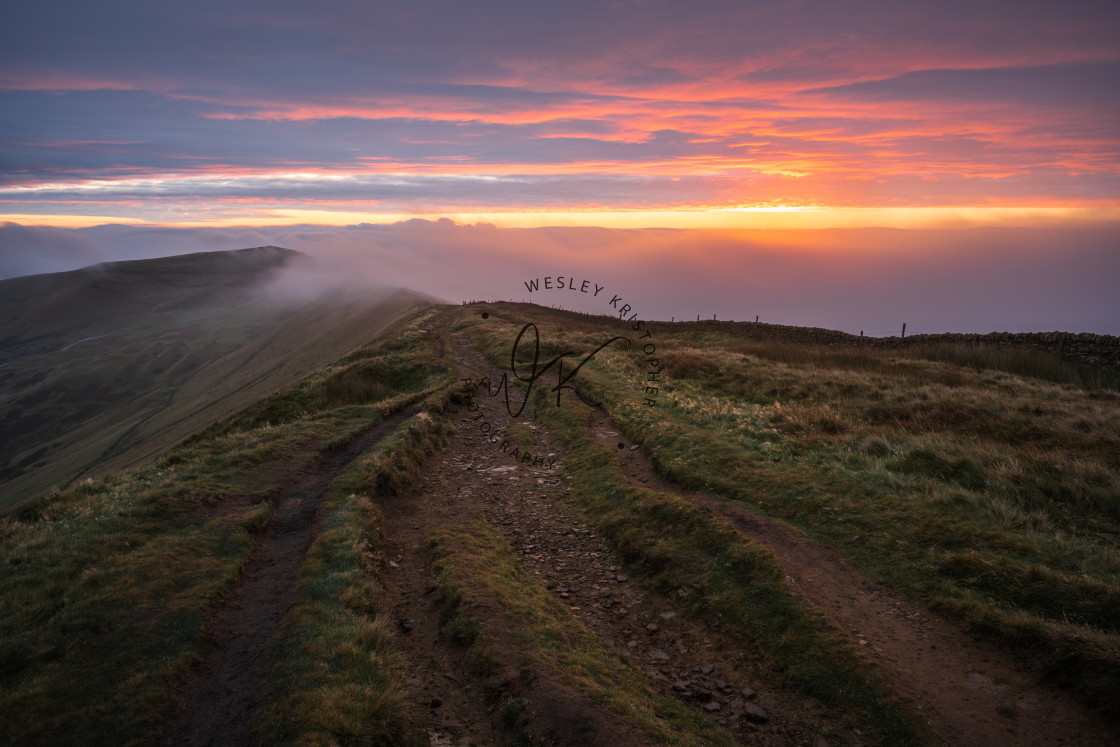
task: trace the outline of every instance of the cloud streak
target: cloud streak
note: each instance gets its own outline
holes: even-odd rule
[[[1120,203],[1120,113],[1114,89],[1120,66],[1113,30],[1120,24],[1120,6],[1101,3],[868,2],[855,6],[813,1],[782,3],[575,2],[552,7],[500,2],[467,4],[426,1],[402,5],[336,0],[315,9],[293,2],[194,3],[182,6],[124,0],[109,5],[72,2],[21,4],[8,10],[0,54],[0,214],[93,212],[165,223],[180,221],[191,211],[252,219],[263,205],[314,208],[329,200],[340,209],[384,213],[619,208],[648,210],[766,204],[866,207],[947,205],[1114,206]]]

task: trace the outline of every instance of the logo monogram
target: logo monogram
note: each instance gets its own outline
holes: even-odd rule
[[[507,374],[503,374],[495,390],[489,391],[490,397],[498,396],[504,389],[506,410],[511,417],[518,417],[524,409],[535,383],[555,366],[557,378],[557,384],[549,390],[557,394],[557,407],[560,406],[561,392],[566,389],[573,392],[584,404],[593,407],[599,407],[602,403],[590,402],[574,387],[569,383],[589,361],[605,348],[614,343],[622,342],[629,346],[632,340],[623,336],[615,336],[600,345],[580,361],[575,367],[565,374],[564,358],[579,355],[573,351],[564,352],[542,365],[540,359],[540,337],[538,329],[534,323],[527,323],[520,331],[511,349],[510,370],[516,380],[528,383],[523,398],[515,411]],[[518,352],[526,335],[530,330],[532,334],[532,355],[531,362],[527,367],[518,365]]]

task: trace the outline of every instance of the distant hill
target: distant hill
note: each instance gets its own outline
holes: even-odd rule
[[[399,316],[429,301],[404,289],[330,294],[330,299],[284,301],[264,290],[277,271],[309,258],[297,252],[272,246],[225,252],[209,252],[156,259],[102,264],[75,271],[0,280],[0,515],[26,499],[83,476],[135,465],[247,404],[366,343]]]

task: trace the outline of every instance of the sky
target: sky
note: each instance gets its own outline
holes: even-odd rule
[[[67,269],[87,261],[196,250],[255,234],[272,239],[304,233],[325,257],[344,245],[361,268],[376,251],[352,240],[381,224],[397,236],[415,236],[417,219],[462,238],[447,225],[498,229],[499,244],[540,239],[544,227],[589,227],[579,236],[598,252],[582,254],[587,273],[604,272],[632,253],[636,235],[659,247],[631,286],[669,288],[678,277],[659,231],[676,230],[674,247],[710,270],[688,289],[697,299],[762,250],[784,252],[781,267],[823,267],[821,256],[852,258],[833,270],[833,281],[863,287],[854,270],[873,255],[896,270],[875,274],[947,297],[977,251],[1015,264],[1021,244],[1025,263],[1047,277],[1010,270],[994,295],[1023,298],[1049,277],[1052,329],[1067,303],[1095,330],[1120,333],[1114,301],[1069,290],[1115,268],[1120,205],[1120,4],[1108,2],[803,1],[398,2],[359,0],[167,3],[130,1],[43,2],[5,2],[0,31],[0,223],[0,276]],[[481,295],[503,296],[504,287],[471,270],[471,255],[451,248],[443,259]],[[1001,321],[985,299],[969,296],[959,318],[929,313],[929,325]],[[866,292],[819,321],[860,325],[848,308]],[[1034,324],[1030,303],[1023,299],[1007,325]],[[999,228],[990,250],[972,239]],[[752,299],[742,299],[728,311],[746,315]],[[124,236],[153,240],[142,252]],[[789,275],[772,278],[775,286],[795,287]],[[904,275],[920,265],[925,277]]]

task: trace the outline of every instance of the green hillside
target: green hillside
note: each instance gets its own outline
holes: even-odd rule
[[[640,325],[503,302],[411,310],[375,339],[206,427],[138,468],[113,472],[20,507],[0,522],[0,739],[17,744],[351,744],[425,746],[466,744],[879,745],[1116,743],[1114,704],[1120,691],[1120,508],[1120,393],[1073,375],[1055,377],[1055,361],[1018,355],[1013,373],[999,352],[973,351],[963,366],[952,349],[835,348]],[[640,346],[610,339],[646,335]]]
[[[307,257],[276,247],[262,247],[232,252],[211,252],[148,260],[103,264],[71,272],[0,280],[0,514],[29,498],[82,477],[138,464],[213,422],[368,341],[399,315],[428,301],[406,291],[375,291],[288,302],[264,289],[275,272]]]

